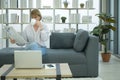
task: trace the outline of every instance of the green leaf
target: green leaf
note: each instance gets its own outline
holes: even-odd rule
[[[98,18],[104,21],[105,22],[111,23],[115,23],[116,22],[113,16],[112,18],[111,16],[104,13],[99,13],[101,14],[96,14],[96,16],[100,17]]]
[[[114,20],[116,19],[114,19],[111,17],[107,19],[106,22],[113,23],[117,22]]]
[[[111,25],[110,26],[110,30],[111,28],[114,32],[116,29],[117,28]]]
[[[98,26],[96,27],[90,32],[94,34],[92,35],[99,36],[100,31],[100,27]]]

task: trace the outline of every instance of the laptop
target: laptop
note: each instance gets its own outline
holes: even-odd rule
[[[15,68],[43,68],[42,59],[42,52],[39,50],[18,50],[14,51],[14,62]]]

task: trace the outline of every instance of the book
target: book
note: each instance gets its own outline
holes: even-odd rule
[[[61,8],[61,0],[54,0],[53,5],[54,8]]]
[[[20,8],[27,8],[27,0],[20,0]]]
[[[1,8],[8,8],[8,1],[6,0],[1,0]]]
[[[28,3],[29,7],[29,8],[33,8],[33,0],[29,0],[29,5]]]
[[[3,23],[7,23],[7,14],[2,14]]]
[[[92,16],[82,16],[82,23],[92,23]]]
[[[72,0],[72,7],[74,8],[78,8],[78,0]]]
[[[18,8],[18,0],[10,0],[10,8]]]
[[[29,15],[28,14],[24,14],[23,12],[22,17],[22,23],[29,23]]]
[[[18,18],[19,19],[17,14],[16,13],[12,13],[11,16],[11,23],[18,23],[19,22]]]
[[[41,0],[36,0],[36,8],[41,8]]]

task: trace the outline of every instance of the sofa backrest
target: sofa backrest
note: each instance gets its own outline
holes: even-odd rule
[[[68,49],[72,48],[76,51],[78,52],[83,51],[87,43],[89,36],[88,32],[84,30],[81,29],[80,28],[76,34],[72,33],[52,33],[50,37],[50,48],[55,49]]]
[[[73,48],[74,41],[75,37],[75,34],[73,33],[51,33],[50,38],[50,48],[55,49],[66,49]]]
[[[73,46],[74,50],[78,52],[83,51],[87,43],[89,36],[88,31],[81,29],[79,29],[77,33],[76,34],[76,35]]]

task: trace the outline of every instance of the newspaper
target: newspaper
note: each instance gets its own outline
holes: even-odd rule
[[[21,35],[17,32],[16,31],[13,27],[7,26],[4,27],[8,35],[8,37],[9,37],[15,40],[17,44],[26,44],[27,43]]]

